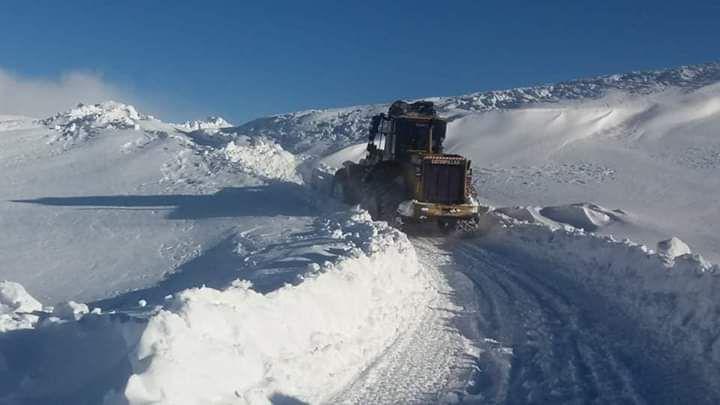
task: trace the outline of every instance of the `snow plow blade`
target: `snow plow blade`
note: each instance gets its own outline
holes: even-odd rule
[[[397,210],[399,215],[403,218],[418,220],[435,219],[440,219],[444,218],[451,219],[467,219],[476,216],[479,212],[479,207],[477,203],[454,204],[445,204],[429,202],[423,202],[415,200],[411,200],[400,203]]]

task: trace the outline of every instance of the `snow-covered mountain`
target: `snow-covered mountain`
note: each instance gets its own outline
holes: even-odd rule
[[[368,117],[387,109],[386,104],[300,112],[259,119],[233,128],[220,117],[172,125],[117,102],[83,105],[44,119],[0,115],[0,340],[0,403],[157,404],[377,403],[534,402],[664,403],[671,402],[717,403],[720,398],[719,252],[720,239],[713,230],[720,224],[720,63],[653,72],[638,72],[521,89],[432,98],[450,121],[446,148],[472,158],[477,192],[495,210],[485,219],[483,233],[471,239],[407,235],[383,223],[373,222],[366,212],[333,201],[303,177],[305,168],[322,164],[333,166],[362,157]]]
[[[615,93],[627,95],[646,95],[678,88],[688,92],[720,81],[720,63],[710,63],[702,65],[686,66],[673,69],[635,72],[568,81],[550,85],[473,93],[459,96],[443,97],[428,97],[423,99],[435,102],[441,114],[451,119],[473,112],[480,112],[526,108],[541,104],[554,104],[566,102],[599,99]],[[386,112],[389,103],[322,110],[312,110],[296,112],[253,120],[238,127],[237,131],[250,135],[265,136],[274,139],[285,148],[295,153],[328,154],[351,144],[364,141],[370,117],[381,112]]]
[[[215,130],[225,128],[233,127],[234,126],[221,117],[215,116],[210,116],[202,120],[196,120],[186,121],[183,123],[176,126],[179,129],[190,131]]]

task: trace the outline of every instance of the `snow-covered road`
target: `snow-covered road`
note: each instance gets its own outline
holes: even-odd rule
[[[544,263],[484,247],[480,241],[437,238],[416,238],[413,242],[419,251],[434,252],[433,256],[446,258],[437,264],[455,291],[455,301],[465,307],[454,322],[480,351],[475,358],[475,370],[468,383],[466,400],[490,403],[719,403],[720,395],[714,384],[701,374],[697,367],[664,342],[656,339],[653,331],[644,329],[621,309],[563,276],[562,267],[549,262]]]
[[[464,403],[625,403],[629,404],[716,403],[720,402],[720,390],[703,365],[695,363],[666,340],[658,339],[656,332],[645,327],[625,309],[570,278],[563,264],[531,258],[511,248],[499,250],[483,242],[482,238],[464,239],[420,236],[411,238],[424,271],[430,275],[437,292],[430,305],[407,324],[394,343],[387,349],[351,384],[331,401],[341,403],[446,403],[459,400]]]

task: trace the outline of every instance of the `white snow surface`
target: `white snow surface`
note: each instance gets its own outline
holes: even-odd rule
[[[315,210],[306,203],[299,186],[284,181],[298,182],[295,158],[270,141],[220,139],[218,143],[206,143],[200,134],[188,135],[175,130],[173,126],[154,119],[136,121],[143,116],[130,107],[112,103],[88,106],[57,115],[57,119],[92,137],[68,138],[69,143],[47,143],[48,139],[65,136],[64,127],[55,130],[26,118],[21,125],[0,127],[0,174],[0,277],[21,283],[33,295],[48,305],[71,300],[83,302],[105,298],[130,290],[149,286],[181,270],[196,266],[215,253],[214,247],[240,229],[250,229],[262,225],[270,235],[311,221]],[[141,129],[119,127],[125,119],[141,123]]]
[[[616,306],[650,336],[673,347],[708,380],[715,393],[720,358],[718,308],[720,240],[715,230],[720,219],[720,142],[720,63],[651,72],[636,72],[544,86],[433,99],[450,121],[446,150],[471,157],[480,202],[495,208],[480,236],[456,245],[414,240],[384,223],[371,221],[366,212],[328,200],[306,186],[301,173],[314,164],[326,184],[332,167],[362,157],[368,117],[385,110],[386,105],[307,111],[266,118],[232,128],[218,120],[171,125],[116,102],[85,105],[40,121],[25,117],[0,116],[0,279],[13,280],[0,283],[0,403],[157,404],[324,402],[331,401],[422,402],[422,398],[472,399],[475,394],[414,391],[444,387],[480,356],[498,356],[499,376],[510,375],[514,353],[499,340],[464,341],[453,331],[455,318],[475,311],[492,313],[471,284],[459,297],[476,296],[463,310],[448,303],[454,284],[442,276],[445,257],[470,274],[480,266],[487,281],[506,266],[495,258],[510,257],[552,280],[566,280],[580,297],[586,292]],[[508,282],[519,296],[549,305],[521,319],[564,319],[561,310],[571,304],[546,294],[547,287],[520,291],[530,278],[518,272],[494,280],[501,287]],[[405,366],[424,361],[444,368],[431,376],[420,366],[400,377]],[[497,379],[498,387],[482,389],[500,399],[507,380]],[[491,251],[503,252],[488,263],[478,260]],[[427,336],[424,347],[410,347]],[[447,320],[432,305],[447,311]]]
[[[129,107],[105,103],[86,114],[74,110],[57,117],[81,117],[84,126],[75,127],[70,143],[47,142],[48,138],[66,135],[64,127],[32,122],[10,126],[1,135],[3,199],[0,218],[3,226],[1,276],[19,281],[54,309],[28,318],[16,308],[3,315],[3,330],[18,332],[23,328],[37,328],[20,334],[0,335],[1,381],[0,402],[79,403],[269,403],[273,398],[292,397],[315,403],[331,396],[351,381],[392,343],[405,324],[425,314],[431,295],[429,279],[420,271],[415,252],[405,235],[383,223],[374,223],[366,212],[336,207],[302,188],[295,157],[271,141],[241,136],[206,138],[204,132],[185,134],[158,120],[140,118],[138,126],[122,127],[114,115],[136,120]],[[30,302],[20,284],[10,283],[14,295]]]
[[[100,129],[140,129],[139,121],[149,118],[140,115],[133,106],[111,101],[91,105],[79,104],[74,108],[66,112],[58,114],[40,121],[60,133],[49,140],[53,143],[62,142],[67,148],[77,141],[81,141],[93,136]]]
[[[242,136],[230,142],[225,146],[224,151],[228,159],[234,163],[238,163],[247,168],[252,174],[262,178],[273,178],[295,183],[303,183],[296,169],[299,162],[296,156],[284,150],[281,146],[277,145],[274,141],[260,138],[250,138]]]
[[[675,259],[676,257],[692,253],[688,245],[680,239],[676,237],[671,238],[663,241],[658,241],[657,248],[658,252],[670,258],[671,259]]]
[[[572,227],[558,228],[504,219],[490,219],[495,225],[479,240],[480,244],[489,245],[506,252],[511,250],[554,265],[547,267],[549,271],[557,272],[612,302],[618,303],[639,322],[654,332],[659,339],[666,339],[679,350],[689,356],[696,358],[710,370],[720,361],[720,342],[716,338],[720,333],[720,323],[717,315],[720,311],[720,303],[715,299],[720,288],[720,266],[706,261],[699,255],[688,253],[674,257],[654,252],[642,244],[588,232]]]

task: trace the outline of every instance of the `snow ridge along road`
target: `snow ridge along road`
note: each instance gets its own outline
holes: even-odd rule
[[[431,280],[431,298],[417,316],[403,325],[401,332],[390,346],[358,376],[356,380],[329,403],[359,404],[406,403],[434,403],[453,402],[462,396],[473,366],[475,348],[470,340],[461,334],[455,324],[457,314],[462,308],[453,303],[454,291],[450,286],[443,268],[448,262],[447,254],[433,245],[412,239],[423,271]]]

